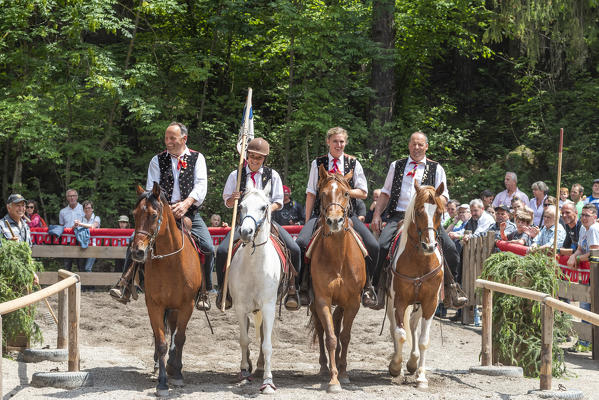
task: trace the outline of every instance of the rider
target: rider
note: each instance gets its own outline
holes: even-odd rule
[[[242,198],[247,187],[252,187],[263,190],[270,180],[271,186],[270,196],[271,206],[271,213],[281,208],[283,204],[283,186],[280,176],[275,170],[263,165],[269,153],[270,147],[268,142],[261,138],[254,138],[249,142],[247,150],[247,161],[242,170],[241,182],[239,192],[235,191],[237,179],[237,169],[231,172],[226,182],[223,192],[223,197],[226,207],[230,208],[234,206],[234,201]],[[219,292],[217,299],[217,306],[221,308],[222,295],[224,278],[224,269],[227,257],[231,230],[217,247],[216,260],[216,268]],[[299,274],[300,271],[300,257],[301,253],[299,248],[289,233],[274,221],[270,221],[291,253],[291,261]],[[291,284],[284,305],[291,310],[299,309],[299,302],[297,298],[295,285]],[[239,225],[240,221],[238,218],[233,240],[237,241],[239,237]],[[231,306],[230,299],[227,295],[226,308]]]
[[[371,283],[374,270],[379,254],[379,247],[376,239],[368,229],[351,210],[355,208],[355,199],[366,199],[368,191],[366,178],[360,163],[355,157],[344,153],[348,137],[346,130],[340,127],[335,127],[328,130],[326,137],[326,142],[329,149],[328,154],[319,157],[312,161],[306,192],[305,212],[306,223],[300,232],[295,242],[305,251],[313,233],[320,211],[320,203],[318,195],[318,169],[321,164],[330,172],[345,175],[353,170],[353,177],[349,183],[351,188],[350,195],[352,200],[350,210],[348,210],[354,228],[362,238],[368,253],[366,260],[366,266],[368,278],[362,300],[365,306],[371,306],[376,304],[376,296]],[[302,288],[306,288],[309,279],[305,275]],[[309,274],[308,268],[305,274]],[[301,293],[303,298],[305,293]]]
[[[158,182],[170,205],[175,218],[180,219],[184,216],[191,218],[191,234],[195,237],[202,252],[205,256],[205,267],[210,271],[213,260],[213,248],[211,236],[198,210],[205,198],[207,191],[207,172],[204,155],[187,147],[188,131],[184,124],[177,122],[172,122],[166,129],[164,138],[166,146],[166,150],[156,155],[151,159],[148,170],[146,190],[152,190],[154,182]],[[128,250],[123,275],[115,287],[109,293],[117,300],[125,303],[129,301],[130,294],[128,282],[134,277],[127,273],[132,270]],[[195,305],[201,309],[209,309],[209,303],[203,298]]]
[[[371,225],[375,232],[381,232],[379,239],[380,250],[376,275],[377,280],[385,262],[392,241],[397,231],[399,224],[403,221],[406,209],[415,191],[413,181],[418,180],[421,185],[429,185],[438,188],[440,184],[444,183],[444,191],[442,195],[446,204],[449,198],[445,171],[439,163],[426,158],[426,152],[429,146],[427,136],[421,132],[415,132],[410,136],[409,147],[409,157],[397,160],[391,163],[384,185],[375,209]],[[452,240],[448,236],[444,229],[440,228],[438,232],[438,238],[442,248],[443,254],[450,268],[456,268],[459,263],[459,255]],[[445,292],[446,296],[450,294],[452,302],[455,307],[461,307],[467,302],[467,298],[457,294],[457,285],[452,283]],[[382,230],[381,216],[385,212],[390,217]],[[376,308],[381,308],[384,304],[384,300],[381,295]],[[451,279],[451,272],[445,268],[446,279]],[[395,174],[396,169],[403,172],[400,174]]]

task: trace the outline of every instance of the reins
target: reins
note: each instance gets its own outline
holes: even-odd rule
[[[167,254],[159,255],[154,255],[155,247],[155,242],[158,235],[160,231],[162,222],[163,220],[164,206],[161,199],[158,200],[161,206],[160,211],[160,217],[157,223],[157,228],[153,234],[143,230],[136,230],[134,235],[141,234],[148,236],[150,239],[148,246],[150,250],[151,259],[162,259],[176,254],[182,251],[184,247],[185,243],[185,237],[184,239],[185,231],[185,227],[183,221],[181,223],[182,242],[182,246],[177,250],[173,252]]]
[[[329,203],[325,208],[321,202],[321,210],[320,214],[323,221],[326,217],[325,215],[328,209],[332,206],[337,206],[341,208],[343,212],[344,220],[344,231],[349,231],[349,227],[348,214],[351,203],[348,199],[348,205],[344,207],[341,203],[333,202]],[[334,175],[328,177],[325,182],[326,183],[332,180],[336,181],[343,185],[347,185],[346,181]],[[323,236],[327,237],[332,235],[332,232],[327,233],[323,231],[322,234]],[[325,226],[324,222],[321,222],[321,225]]]
[[[268,236],[264,242],[257,244],[255,242],[255,238],[260,230],[261,230],[265,221],[271,222],[268,213],[268,207],[270,207],[270,203],[268,203],[264,212],[264,216],[260,220],[256,221],[254,217],[250,215],[245,215],[240,222],[240,227],[246,218],[250,219],[254,222],[255,226],[255,232],[252,238],[252,251],[251,255],[253,255],[255,251],[256,247],[264,245],[269,241],[270,237]],[[244,247],[249,243],[242,243],[242,246]]]

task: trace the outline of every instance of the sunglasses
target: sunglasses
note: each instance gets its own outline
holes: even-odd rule
[[[27,208],[30,209],[28,208],[34,209],[34,206],[26,206],[26,208]]]

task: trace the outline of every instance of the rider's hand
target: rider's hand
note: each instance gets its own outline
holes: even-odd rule
[[[377,234],[381,232],[382,226],[381,218],[379,215],[375,214],[374,214],[370,225],[372,229],[373,232],[377,233]]]
[[[176,219],[179,219],[183,217],[189,208],[193,203],[194,200],[192,198],[188,198],[183,201],[178,202],[172,205],[171,204],[171,209]]]

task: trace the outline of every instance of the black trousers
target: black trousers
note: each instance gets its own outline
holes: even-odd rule
[[[272,224],[275,228],[290,252],[291,261],[299,276],[301,276],[301,253],[300,249],[290,234],[277,223],[272,220]],[[231,231],[230,231],[221,242],[218,247],[216,253],[216,260],[215,265],[217,276],[219,289],[222,288],[224,281],[224,270],[226,262]],[[240,235],[238,226],[234,231],[233,241],[238,240]]]
[[[371,281],[377,265],[380,252],[377,240],[363,222],[359,220],[357,216],[352,216],[351,219],[355,230],[361,237],[368,252],[368,257],[366,257],[366,262],[367,276]],[[312,217],[304,226],[297,237],[296,242],[301,249],[303,255],[304,253],[314,231],[315,225],[317,222],[317,217]]]
[[[396,233],[399,223],[403,218],[403,216],[396,215],[391,217],[382,231],[378,241],[380,248],[378,263],[375,275],[375,280],[378,280],[382,268],[386,260],[391,243]],[[446,231],[440,226],[437,232],[437,237],[443,253],[443,255],[452,273],[457,281],[458,271],[461,265],[460,260],[460,252],[456,249],[456,245],[449,237]]]

